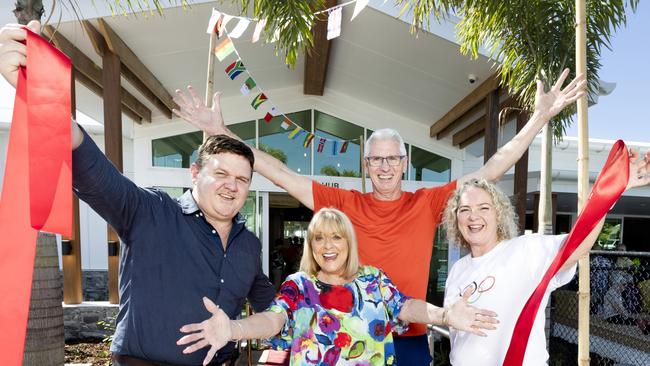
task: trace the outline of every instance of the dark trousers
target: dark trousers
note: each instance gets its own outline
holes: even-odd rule
[[[401,336],[394,336],[394,343],[396,354],[396,364],[399,366],[426,366],[431,363],[432,359],[429,349],[427,335],[403,337]]]
[[[112,365],[115,366],[174,366],[174,365],[163,363],[146,360],[128,356],[115,354],[113,353],[111,356]],[[236,362],[230,361],[223,362],[221,363],[217,363],[213,361],[208,364],[211,366],[234,366]]]

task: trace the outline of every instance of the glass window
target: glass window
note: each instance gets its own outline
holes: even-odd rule
[[[359,139],[363,134],[363,128],[338,118],[319,111],[314,111],[315,129],[315,138],[313,142],[315,151],[314,162],[314,175],[360,177],[360,154]],[[343,141],[354,140],[356,141],[349,141],[345,152],[341,154],[341,149]],[[318,153],[318,149],[320,142],[320,138],[326,139],[323,145],[322,152]]]
[[[153,166],[160,167],[187,168],[198,158],[198,148],[203,141],[203,133],[199,131],[152,140],[152,162]],[[229,124],[228,128],[250,146],[255,147],[255,121],[248,121],[230,125]]]
[[[245,142],[248,145],[252,147],[256,147],[256,139],[255,122],[253,119],[252,121],[248,121],[234,124],[226,126],[230,129],[231,133],[232,132]]]
[[[446,158],[414,146],[411,147],[410,180],[419,181],[444,182],[450,182],[451,166],[451,160]]]
[[[256,233],[256,191],[249,191],[248,196],[241,210],[240,209],[240,213],[246,220],[246,226],[249,231]]]
[[[303,146],[304,141],[307,134],[303,132],[292,140],[288,138],[290,134],[296,127],[291,126],[285,131],[281,126],[284,116],[276,116],[268,123],[264,120],[259,120],[259,149],[268,153],[284,163],[291,169],[301,174],[307,175],[311,175],[311,149]],[[311,132],[311,110],[301,111],[287,114],[287,117],[295,124],[301,127],[307,132]]]
[[[178,187],[169,187],[157,186],[153,188],[156,188],[162,191],[163,191],[173,198],[177,198],[181,196],[184,192],[188,190],[190,188]]]
[[[598,237],[597,241],[601,248],[605,250],[615,250],[621,241],[621,229],[622,219],[618,218],[606,218],[602,229]]]
[[[195,151],[202,142],[202,132],[198,131],[189,133],[157,139],[152,140],[152,162],[153,166],[162,167],[185,168],[189,168],[195,156]]]

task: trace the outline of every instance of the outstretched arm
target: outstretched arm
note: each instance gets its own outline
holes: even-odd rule
[[[472,178],[483,178],[489,181],[496,181],[519,160],[541,129],[556,115],[567,106],[573,103],[585,94],[586,82],[584,75],[579,75],[574,79],[563,89],[561,88],[569,73],[569,69],[565,69],[551,89],[545,93],[543,83],[538,79],[535,105],[535,109],[530,119],[518,134],[495,153],[482,168],[459,179],[459,185]]]
[[[221,92],[215,92],[212,108],[208,108],[201,100],[192,87],[188,85],[188,94],[176,89],[176,96],[174,100],[179,106],[180,110],[173,109],[173,112],[177,115],[209,135],[225,134],[234,138],[240,139],[226,127],[222,116],[220,102]],[[314,207],[312,187],[312,180],[294,172],[281,162],[270,155],[256,148],[252,148],[255,158],[254,170],[285,190],[304,205],[310,209]]]
[[[182,345],[191,344],[183,350],[183,353],[191,353],[208,346],[210,346],[208,353],[202,364],[207,365],[212,359],[218,350],[229,342],[244,339],[254,339],[269,338],[280,332],[286,321],[286,316],[278,313],[270,312],[257,313],[241,320],[230,320],[224,312],[208,298],[204,297],[203,299],[205,307],[212,315],[212,317],[200,323],[184,325],[180,330],[183,333],[191,333],[180,338],[177,342],[178,345]]]
[[[640,187],[650,184],[650,151],[649,149],[642,158],[637,150],[631,150],[630,155],[630,174],[626,190],[636,187]],[[604,216],[593,230],[589,234],[561,268],[560,271],[566,270],[572,267],[582,257],[590,251],[602,229],[605,220]]]
[[[24,26],[19,24],[7,24],[0,29],[0,73],[15,89],[17,82],[19,68],[26,66],[27,47],[24,43],[27,37],[27,33]],[[72,121],[72,148],[73,150],[80,146],[83,139],[83,134],[76,122]],[[33,20],[28,23],[27,28],[40,35],[41,24],[37,21]]]
[[[455,303],[451,307],[441,308],[421,300],[417,299],[410,299],[405,302],[398,317],[401,320],[413,323],[420,323],[441,325],[452,327],[461,331],[466,331],[481,336],[487,336],[481,329],[490,330],[496,329],[495,324],[499,323],[496,318],[497,314],[489,310],[481,309],[468,305],[467,301],[472,294],[469,290]]]

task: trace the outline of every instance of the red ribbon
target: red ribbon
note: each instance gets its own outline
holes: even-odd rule
[[[22,364],[37,235],[39,230],[60,233],[70,237],[72,224],[70,91],[71,85],[71,63],[65,55],[50,45],[38,35],[27,30],[27,65],[19,70],[18,78],[0,206],[0,365],[17,366]]]
[[[619,139],[612,148],[605,164],[595,183],[583,209],[562,247],[547,270],[540,283],[528,300],[517,320],[503,366],[518,366],[522,365],[531,330],[540,305],[550,281],[573,253],[606,214],[626,189],[629,177],[629,157],[624,142]]]

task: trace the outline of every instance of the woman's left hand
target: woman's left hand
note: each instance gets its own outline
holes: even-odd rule
[[[463,295],[463,297],[449,308],[448,309],[447,317],[449,326],[461,331],[466,331],[481,336],[488,336],[480,329],[490,330],[494,330],[499,322],[496,318],[497,314],[491,310],[479,309],[473,306],[467,304],[471,294],[471,289],[468,289]]]
[[[629,180],[626,189],[643,186],[650,184],[650,150],[646,152],[644,156],[641,158],[639,151],[635,149],[630,149],[630,163]]]
[[[184,354],[192,353],[204,347],[211,346],[206,357],[203,362],[203,365],[207,365],[212,359],[218,350],[220,349],[230,341],[232,336],[232,332],[230,324],[230,320],[224,312],[207,297],[203,297],[203,301],[206,308],[209,312],[213,314],[212,317],[200,323],[184,325],[180,330],[183,333],[193,333],[184,336],[177,341],[178,345],[192,344],[183,350]]]

